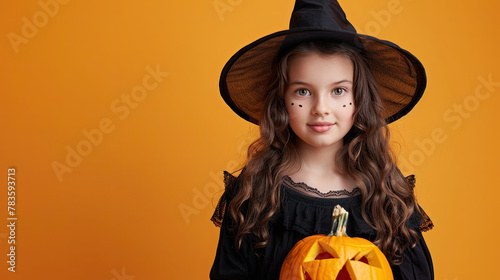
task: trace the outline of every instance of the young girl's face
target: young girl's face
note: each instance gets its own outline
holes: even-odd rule
[[[288,63],[288,82],[284,97],[289,118],[289,124],[292,129],[299,139],[299,144],[304,144],[313,147],[321,148],[330,147],[337,149],[341,147],[343,138],[352,127],[355,108],[353,86],[353,65],[350,59],[340,54],[329,55],[312,53],[293,56]]]

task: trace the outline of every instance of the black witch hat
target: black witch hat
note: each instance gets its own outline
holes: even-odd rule
[[[231,57],[222,70],[219,84],[222,97],[229,106],[241,117],[253,123],[258,124],[267,94],[267,86],[265,82],[269,80],[272,73],[273,64],[284,54],[295,46],[303,42],[317,40],[330,40],[342,43],[346,43],[359,50],[363,53],[378,85],[383,106],[382,117],[389,123],[395,121],[408,113],[416,104],[423,94],[426,84],[426,76],[424,68],[418,59],[409,52],[391,42],[378,39],[374,37],[357,33],[355,28],[351,25],[337,1],[321,0],[297,0],[291,17],[289,29],[271,34],[257,40],[244,47]]]

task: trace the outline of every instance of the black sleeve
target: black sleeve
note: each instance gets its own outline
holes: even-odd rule
[[[214,262],[210,272],[210,279],[248,279],[247,266],[241,252],[236,251],[234,244],[234,234],[228,230],[226,220],[225,218],[220,229],[220,235]]]
[[[228,226],[230,218],[226,216],[220,228],[220,234],[215,259],[210,272],[210,279],[232,279],[230,280],[239,279],[254,279],[255,269],[255,260],[254,262],[255,255],[252,248],[253,248],[249,241],[243,241],[241,248],[238,251],[235,246],[234,239],[235,237],[234,232],[229,230]]]
[[[431,256],[424,239],[421,233],[419,233],[420,240],[415,247],[406,250],[403,256],[403,260],[401,264],[397,266],[392,266],[394,277],[395,280],[434,280],[434,273],[432,260]]]
[[[421,207],[418,204],[416,210],[410,218],[409,223],[409,227],[417,231],[418,233],[419,241],[415,247],[406,249],[403,255],[403,259],[401,264],[397,266],[392,266],[394,277],[395,280],[434,280],[434,273],[432,259],[424,239],[422,235],[422,231],[428,231],[434,227],[433,222]],[[415,175],[411,175],[406,178],[413,189],[415,186]]]
[[[252,244],[246,238],[242,243],[241,248],[237,249],[235,245],[235,232],[230,230],[234,225],[234,221],[227,212],[226,208],[229,204],[229,202],[236,192],[239,185],[238,179],[226,172],[224,172],[225,191],[221,198],[211,219],[216,226],[220,226],[220,234],[215,259],[210,272],[210,279],[232,279],[230,280],[238,279],[247,280],[252,279],[255,274],[255,256]]]

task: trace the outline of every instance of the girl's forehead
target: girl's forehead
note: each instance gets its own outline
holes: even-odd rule
[[[341,78],[344,79],[348,78],[352,79],[353,75],[353,64],[351,60],[344,55],[340,54],[324,54],[313,52],[314,53],[298,54],[290,58],[288,65],[287,74],[289,83],[293,83],[295,79],[310,79],[314,80],[318,79],[331,77],[331,79]]]

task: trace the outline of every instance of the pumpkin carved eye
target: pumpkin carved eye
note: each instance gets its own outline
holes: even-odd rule
[[[344,244],[338,244],[339,239],[331,246],[323,240],[316,240],[315,244],[311,244],[309,253],[304,259],[301,265],[304,280],[327,279],[345,280],[362,279],[372,279],[364,276],[360,277],[356,277],[357,272],[356,267],[358,270],[371,271],[377,269],[382,271],[382,267],[377,264],[381,264],[376,260],[378,257],[373,249],[373,244],[368,246],[359,244],[349,244],[349,240],[344,240]],[[372,263],[369,262],[368,258],[372,259]],[[348,238],[352,240],[354,238]]]
[[[351,279],[345,265],[344,265],[337,276],[336,280],[351,280]],[[320,260],[334,258],[331,254],[327,252],[324,252],[317,255],[315,259],[316,260]],[[368,261],[366,257],[364,255],[359,261],[364,263],[368,265]],[[305,279],[308,280],[312,280],[308,273],[307,274],[307,270],[304,274]]]
[[[293,280],[293,279],[304,280],[348,280],[393,279],[392,275],[392,271],[383,253],[372,243],[365,239],[345,236],[345,223],[344,228],[338,236],[312,235],[298,242],[290,252],[284,262],[281,270],[280,279]]]

